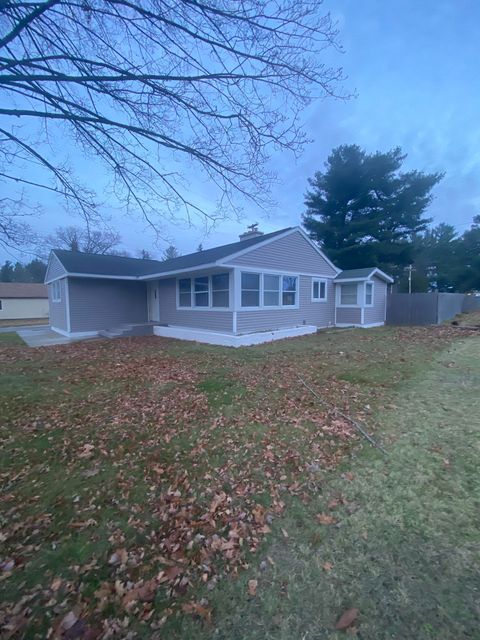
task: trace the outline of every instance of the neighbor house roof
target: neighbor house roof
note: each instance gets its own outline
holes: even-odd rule
[[[44,284],[36,283],[0,283],[0,298],[48,298],[47,288]]]
[[[385,273],[379,269],[374,267],[370,267],[368,268],[363,268],[347,270],[341,271],[334,279],[335,282],[344,281],[354,281],[367,280],[375,275],[380,278],[387,282],[392,283],[393,279]]]
[[[163,261],[139,259],[109,255],[103,255],[55,249],[53,252],[66,270],[67,274],[80,274],[84,275],[135,278],[197,268],[214,263],[238,252],[264,242],[276,236],[288,232],[294,228],[290,227],[281,230],[194,253]]]

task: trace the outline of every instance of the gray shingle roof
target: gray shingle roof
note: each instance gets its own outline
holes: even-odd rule
[[[340,272],[335,278],[336,281],[341,280],[356,278],[368,278],[372,272],[376,267],[369,267],[371,268],[366,268],[346,270]]]
[[[378,276],[383,279],[387,279],[387,281],[393,281],[392,278],[375,267],[370,267],[368,268],[363,268],[347,270],[341,271],[334,279],[335,282],[356,279],[368,279],[376,271]]]
[[[209,249],[164,261],[148,260],[108,255],[92,254],[55,249],[54,252],[68,273],[73,273],[103,276],[138,277],[196,268],[218,261],[244,249],[248,248],[291,229],[291,227],[260,236]]]
[[[28,298],[32,299],[39,298],[48,298],[48,293],[47,288],[44,284],[36,283],[18,283],[0,283],[0,298]]]

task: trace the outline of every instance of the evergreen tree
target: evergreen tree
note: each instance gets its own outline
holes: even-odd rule
[[[180,254],[176,247],[173,245],[169,245],[165,251],[164,251],[162,256],[162,260],[169,260],[180,256]]]
[[[461,261],[463,268],[458,270],[456,277],[456,287],[459,292],[469,292],[473,291],[480,292],[480,214],[474,217],[472,227],[464,233],[461,238]]]
[[[34,259],[25,265],[25,269],[28,279],[28,281],[36,283],[43,283],[44,281],[47,266],[46,263],[39,259]]]
[[[26,270],[23,264],[18,261],[15,264],[13,274],[13,281],[16,282],[28,282],[28,275]]]
[[[305,202],[307,209],[303,217],[304,225],[312,239],[318,242],[334,262],[343,269],[372,266],[377,266],[394,275],[399,275],[405,266],[413,262],[413,249],[412,236],[425,230],[430,220],[425,216],[425,212],[432,199],[431,190],[444,177],[441,173],[427,174],[418,171],[400,172],[405,156],[399,147],[385,153],[379,152],[368,154],[357,145],[344,145],[334,149],[328,158],[324,172],[319,171],[309,182],[311,188],[306,193]]]
[[[0,270],[0,281],[3,282],[13,282],[14,278],[14,273],[13,264],[8,259],[3,265]]]

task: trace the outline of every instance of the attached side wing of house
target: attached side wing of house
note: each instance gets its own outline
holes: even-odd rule
[[[336,299],[336,315],[335,324],[340,327],[355,326],[366,328],[384,325],[386,316],[387,294],[387,285],[393,283],[393,279],[378,268],[366,268],[343,271],[335,277]]]

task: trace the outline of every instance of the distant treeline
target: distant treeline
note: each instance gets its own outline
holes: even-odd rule
[[[7,260],[0,269],[0,282],[13,282],[36,283],[43,283],[47,267],[46,263],[39,259],[34,259],[27,263],[22,263],[18,261],[14,263]]]

